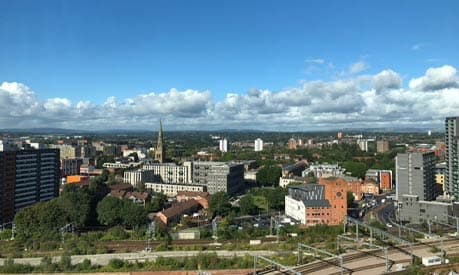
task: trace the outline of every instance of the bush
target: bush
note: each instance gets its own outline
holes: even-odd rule
[[[109,266],[114,269],[116,270],[121,269],[124,265],[125,264],[123,260],[119,259],[118,259],[114,258],[116,259],[111,259],[109,263]]]

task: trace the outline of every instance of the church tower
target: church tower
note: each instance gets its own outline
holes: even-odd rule
[[[158,140],[155,152],[155,160],[157,160],[161,163],[164,163],[165,157],[165,147],[163,143],[163,135],[162,122],[160,119],[160,126],[158,134]]]

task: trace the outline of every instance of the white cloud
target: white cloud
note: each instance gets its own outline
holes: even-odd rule
[[[448,65],[444,65],[444,66],[436,68],[429,68],[424,76],[410,80],[409,86],[411,89],[427,91],[428,90],[436,90],[448,88],[453,88],[458,87],[459,82],[457,74],[457,70],[453,67]]]
[[[24,84],[12,82],[5,82],[0,85],[0,121],[2,128],[15,127],[61,127],[83,129],[105,129],[114,128],[155,129],[159,117],[164,118],[168,129],[205,129],[244,128],[268,130],[308,130],[322,128],[351,127],[400,127],[426,125],[436,125],[440,127],[445,116],[459,115],[459,89],[457,71],[454,67],[446,65],[438,68],[429,68],[424,75],[410,80],[408,89],[402,86],[402,79],[398,73],[389,69],[374,75],[357,76],[333,81],[308,81],[297,87],[276,91],[254,89],[244,93],[228,93],[222,100],[214,101],[210,91],[185,90],[181,91],[174,89],[164,92],[152,92],[125,99],[109,97],[101,104],[96,104],[89,101],[72,102],[65,98],[54,98],[39,100],[37,94]]]
[[[350,65],[348,72],[352,75],[355,74],[362,72],[368,69],[369,67],[369,66],[366,62],[362,61],[358,61],[360,62],[356,62]]]
[[[381,92],[390,89],[398,89],[400,88],[402,84],[402,80],[399,74],[391,70],[383,70],[383,71],[374,76],[372,80],[372,85],[374,89],[378,92]]]

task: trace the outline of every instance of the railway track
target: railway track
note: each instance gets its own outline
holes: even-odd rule
[[[323,260],[315,263],[304,265],[306,266],[294,268],[294,270],[302,273],[307,274],[312,272],[316,272],[329,267],[330,266],[339,266],[338,260],[334,259],[330,260]],[[384,257],[384,252],[376,250],[370,251],[357,253],[343,256],[343,263],[347,263],[368,258],[379,257]],[[425,248],[427,246],[432,246],[436,244],[440,244],[442,241],[435,241],[427,243],[422,243],[413,245],[413,251]],[[401,246],[397,248],[388,248],[388,255],[390,255],[399,252],[400,249],[410,249],[409,246]],[[459,242],[459,240],[455,239],[450,239],[448,240],[444,240],[443,243],[445,246],[449,243],[455,243]],[[364,267],[359,267],[359,269],[365,270],[370,268]],[[382,266],[386,265],[382,262]],[[353,271],[358,271],[357,269]]]

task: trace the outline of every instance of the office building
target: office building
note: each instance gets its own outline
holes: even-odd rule
[[[13,220],[14,216],[20,209],[41,201],[48,201],[58,196],[60,174],[59,149],[45,149],[33,150],[17,150],[0,152],[0,223],[4,223]]]
[[[219,140],[219,150],[222,152],[228,152],[228,143],[227,139],[224,138],[224,139]]]
[[[376,148],[378,153],[384,153],[388,151],[389,151],[390,147],[389,146],[389,142],[384,140],[378,140],[376,144]]]
[[[445,133],[446,155],[445,159],[446,161],[445,181],[446,187],[446,192],[455,197],[456,200],[459,200],[459,136],[459,117],[447,117],[445,121]]]
[[[435,157],[434,152],[426,152],[422,153],[418,152],[413,152],[409,153],[398,153],[396,159],[396,194],[397,200],[402,195],[414,195],[418,196],[419,200],[428,201],[434,200],[439,194],[435,181],[434,168],[435,170]]]
[[[263,151],[263,140],[259,138],[257,138],[254,143],[254,148],[255,152]]]
[[[197,185],[201,185],[206,187],[209,194],[214,194],[221,191],[229,194],[233,194],[241,188],[244,181],[244,165],[241,163],[208,162],[207,162],[193,162],[193,184]]]

